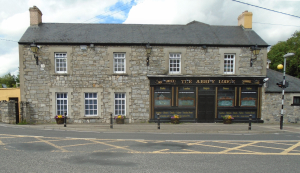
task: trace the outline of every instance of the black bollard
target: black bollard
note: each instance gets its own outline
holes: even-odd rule
[[[157,119],[158,125],[158,129],[160,129],[160,118],[158,113],[157,115]]]
[[[251,130],[251,127],[252,115],[249,115],[249,125],[248,130]]]
[[[66,127],[66,121],[67,117],[65,116],[67,116],[67,112],[63,113],[65,114],[64,117],[64,127]]]
[[[110,128],[113,129],[113,121],[112,114],[111,112],[110,124]]]

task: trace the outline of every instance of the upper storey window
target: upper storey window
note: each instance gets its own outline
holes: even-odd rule
[[[127,72],[125,71],[126,67],[125,54],[126,53],[114,53],[114,73],[123,73]]]
[[[55,53],[55,72],[58,73],[67,73],[67,53]]]
[[[224,74],[233,74],[235,73],[234,68],[235,70],[235,54],[224,54]]]
[[[179,53],[170,53],[169,56],[169,73],[180,73],[181,71],[181,54]]]

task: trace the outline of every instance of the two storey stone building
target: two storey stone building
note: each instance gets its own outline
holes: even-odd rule
[[[158,113],[163,121],[170,121],[170,117],[177,114],[181,117],[181,121],[192,122],[212,122],[221,121],[223,116],[227,114],[233,115],[237,122],[245,121],[251,113],[255,121],[261,122],[262,90],[263,80],[266,76],[267,50],[268,44],[257,35],[252,29],[252,13],[246,11],[239,16],[238,26],[214,26],[195,21],[182,25],[111,24],[55,23],[42,23],[42,12],[35,6],[30,9],[30,26],[19,41],[21,88],[21,100],[31,103],[31,118],[37,122],[47,122],[54,121],[54,116],[66,112],[70,121],[75,123],[94,122],[109,122],[110,114],[117,115],[126,115],[130,123],[145,121],[155,121]],[[37,45],[38,49],[36,53],[32,52],[31,46]],[[256,48],[261,50],[257,56],[252,53]]]

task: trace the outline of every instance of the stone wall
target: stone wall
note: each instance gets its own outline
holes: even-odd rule
[[[114,93],[121,92],[126,94],[126,115],[130,123],[145,121],[149,120],[149,81],[146,75],[168,75],[169,57],[169,52],[180,52],[182,56],[182,60],[181,75],[222,76],[223,75],[223,61],[224,53],[236,53],[236,75],[251,76],[265,76],[265,72],[264,65],[266,61],[266,50],[260,51],[262,52],[254,62],[253,67],[250,67],[251,52],[249,47],[229,48],[210,47],[206,50],[201,47],[173,47],[153,46],[150,58],[149,66],[147,66],[146,59],[146,51],[144,46],[129,46],[125,47],[117,46],[96,46],[93,48],[87,47],[87,50],[81,50],[79,46],[66,45],[62,46],[42,45],[38,51],[39,63],[37,66],[30,49],[29,45],[20,45],[20,58],[21,96],[22,100],[30,103],[31,112],[30,110],[31,117],[34,121],[42,123],[55,121],[54,119],[56,107],[55,93],[62,92],[68,93],[68,117],[70,122],[80,123],[97,122],[104,122],[109,123],[110,114],[114,112]],[[86,92],[96,92],[98,95],[98,116],[94,117],[84,117],[84,98],[82,94]],[[113,52],[126,52],[126,74],[113,74]],[[67,52],[68,74],[59,74],[55,73],[54,52]]]
[[[16,124],[16,114],[15,105],[15,101],[8,101],[10,102],[4,101],[0,101],[0,115],[1,113],[0,117],[2,122],[12,124]]]
[[[262,117],[265,123],[279,123],[280,121],[281,112],[282,104],[282,93],[264,93],[263,91],[262,111]],[[286,123],[298,123],[296,122],[300,120],[300,106],[292,106],[293,102],[293,97],[296,96],[300,96],[300,92],[299,94],[295,93],[285,93],[284,105],[283,109],[284,111],[283,122]]]

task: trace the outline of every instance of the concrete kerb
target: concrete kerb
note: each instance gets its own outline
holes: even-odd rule
[[[248,124],[246,123],[225,125],[220,123],[194,123],[170,124],[161,124],[161,129],[157,129],[157,124],[153,123],[141,123],[118,125],[120,124],[114,124],[114,128],[110,130],[110,124],[102,124],[91,123],[87,124],[67,124],[67,128],[62,125],[54,124],[47,124],[25,125],[10,125],[14,126],[31,128],[36,129],[54,130],[77,131],[100,132],[123,133],[177,133],[189,133],[210,134],[214,133],[221,134],[231,134],[264,133],[288,133],[286,132],[300,133],[300,126],[295,124],[287,124],[283,126],[283,130],[279,130],[279,125],[257,124],[252,124],[252,130],[248,130]]]

